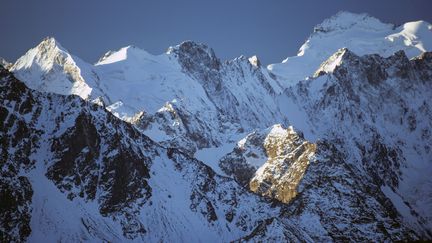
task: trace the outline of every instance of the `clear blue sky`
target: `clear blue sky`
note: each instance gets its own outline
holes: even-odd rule
[[[432,0],[303,0],[299,1],[279,0],[170,0],[125,0],[121,1],[97,0],[0,0],[0,22],[1,26],[0,45],[0,56],[9,61],[14,61],[28,49],[36,45],[46,36],[53,36],[72,53],[89,62],[93,63],[108,50],[114,50],[127,45],[133,44],[154,54],[159,54],[165,51],[169,46],[177,44],[184,40],[193,40],[202,42],[212,47],[221,59],[230,59],[243,54],[248,56],[256,54],[264,64],[279,62],[288,56],[296,55],[298,49],[312,31],[314,26],[326,18],[342,10],[360,13],[365,12],[384,21],[398,24],[409,21],[422,19],[432,23]]]

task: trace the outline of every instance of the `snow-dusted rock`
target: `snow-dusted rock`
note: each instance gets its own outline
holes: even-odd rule
[[[230,241],[234,240],[267,241],[405,241],[432,238],[431,227],[431,132],[432,56],[430,52],[431,26],[424,21],[410,22],[398,27],[382,23],[373,17],[342,12],[318,25],[297,56],[288,58],[284,63],[263,68],[258,59],[242,57],[223,62],[204,44],[186,41],[157,56],[133,46],[107,53],[94,65],[87,64],[69,53],[51,37],[29,51],[10,68],[31,90],[1,68],[0,97],[1,169],[0,192],[6,209],[0,215],[11,220],[1,222],[2,240],[56,241],[63,238],[72,241]],[[212,168],[193,158],[202,157]],[[270,202],[260,195],[277,199]],[[257,194],[249,192],[244,187],[254,190]],[[230,175],[234,180],[218,174]]]
[[[0,201],[2,206],[1,215],[0,234],[2,241],[107,241],[116,242],[139,241],[180,241],[197,242],[206,241],[215,242],[236,240],[248,235],[266,219],[276,217],[280,211],[258,196],[247,191],[231,179],[217,175],[205,164],[184,154],[176,149],[165,149],[142,134],[130,124],[118,119],[102,107],[74,96],[64,96],[31,90],[1,67],[0,72],[0,133],[1,141],[0,150],[1,160]],[[307,233],[298,230],[302,235]],[[292,223],[284,222],[292,227]]]

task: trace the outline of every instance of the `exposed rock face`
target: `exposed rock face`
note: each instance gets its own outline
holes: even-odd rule
[[[3,168],[8,168],[9,173],[5,177],[3,186],[6,200],[16,200],[16,206],[22,205],[23,209],[18,210],[26,220],[20,221],[25,226],[20,226],[23,232],[22,237],[29,236],[30,209],[32,194],[32,187],[28,180],[28,173],[46,166],[46,176],[72,201],[76,196],[88,201],[97,200],[100,206],[100,214],[107,216],[112,216],[116,214],[123,228],[123,232],[126,237],[134,237],[140,230],[130,228],[131,216],[126,220],[128,209],[135,205],[142,205],[151,196],[151,189],[146,181],[149,177],[148,168],[150,161],[142,152],[153,142],[140,134],[129,126],[122,124],[111,115],[96,105],[88,104],[76,97],[65,97],[47,94],[34,93],[4,69],[2,69],[1,97],[2,101],[2,146]],[[115,133],[122,128],[130,138],[135,140],[135,148],[130,144],[126,145],[125,141],[120,134]],[[14,199],[10,198],[15,187],[21,184],[23,188],[21,197],[17,192]],[[14,214],[14,208],[8,208],[7,214]],[[13,237],[19,233],[5,231]],[[19,176],[24,169],[26,176]],[[13,184],[14,181],[18,181],[17,185]]]
[[[296,189],[302,178],[310,162],[313,158],[316,149],[316,145],[304,140],[291,126],[287,130],[280,125],[276,125],[264,131],[252,133],[238,143],[237,147],[230,153],[223,157],[220,162],[220,166],[225,173],[232,176],[243,185],[249,187],[250,190],[261,195],[277,199],[282,202],[287,203],[297,194]]]
[[[4,242],[16,242],[25,241],[32,231],[30,226],[31,214],[31,200],[33,192],[30,184],[27,178],[14,175],[15,176],[6,176],[2,174],[2,178],[0,180],[0,215],[1,219],[0,228],[0,240]]]
[[[306,141],[300,144],[293,143],[289,145],[283,143],[278,145],[291,148],[292,150],[285,154],[281,154],[276,156],[271,155],[272,152],[280,152],[274,146],[273,144],[267,144],[266,147],[267,154],[269,154],[269,159],[263,167],[259,169],[259,170],[252,179],[250,183],[250,189],[255,192],[260,194],[278,199],[282,202],[287,203],[297,195],[297,187],[303,177],[314,154],[316,149],[316,145]]]

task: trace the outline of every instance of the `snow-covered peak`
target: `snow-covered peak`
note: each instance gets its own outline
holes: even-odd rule
[[[317,25],[314,29],[314,33],[325,33],[333,31],[341,31],[354,28],[360,28],[365,29],[369,31],[377,31],[386,30],[394,26],[391,24],[387,24],[382,22],[378,19],[364,13],[358,14],[344,11],[340,11],[335,15],[325,20],[320,24]]]
[[[17,77],[26,82],[29,88],[61,94],[75,94],[80,96],[85,99],[89,98],[92,88],[85,82],[91,80],[90,76],[87,81],[83,76],[82,69],[84,69],[89,72],[85,62],[81,61],[80,59],[69,54],[67,50],[61,46],[61,45],[58,41],[51,37],[47,37],[37,46],[29,50],[26,54],[19,58],[11,68],[11,70]]]
[[[143,58],[150,58],[154,56],[150,54],[144,50],[132,45],[130,45],[125,47],[121,48],[117,51],[110,51],[108,52],[101,58],[99,60],[95,65],[101,65],[110,64],[127,60],[131,60],[133,59],[135,60]]]
[[[47,71],[51,69],[56,61],[56,57],[63,57],[63,61],[67,61],[65,59],[69,58],[70,56],[66,49],[63,48],[58,41],[57,41],[52,37],[47,37],[39,44],[35,47],[31,49],[23,56],[17,60],[12,69],[17,70],[31,68],[33,64],[40,67],[42,71]]]
[[[396,27],[392,24],[383,23],[377,19],[366,14],[357,14],[346,12],[340,12],[334,16],[325,20],[320,24],[315,27],[314,32],[300,48],[297,56],[288,57],[282,63],[272,64],[267,67],[282,83],[286,87],[290,86],[312,75],[327,58],[341,48],[345,47],[357,55],[376,54],[387,57],[400,50],[405,51],[406,55],[410,58],[417,56],[423,52],[431,50],[432,46],[432,28],[430,24],[424,21],[410,22],[400,26]]]

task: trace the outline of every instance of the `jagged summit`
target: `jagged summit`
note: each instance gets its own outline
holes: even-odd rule
[[[329,73],[333,72],[336,67],[341,65],[344,60],[350,60],[358,56],[356,55],[348,49],[346,48],[341,48],[320,65],[320,66],[313,76],[315,77],[320,75],[323,73]]]
[[[60,49],[64,51],[67,51],[60,43],[59,41],[54,38],[56,37],[47,36],[49,37],[45,37],[38,46],[38,48],[56,48]]]
[[[88,69],[87,64],[78,58],[71,55],[54,37],[48,37],[35,47],[31,49],[24,55],[18,59],[10,69],[19,79],[26,81],[26,83],[30,88],[62,94],[76,94],[86,99],[91,95],[92,90],[86,82],[92,82],[91,77],[87,78],[83,77],[82,69]]]
[[[213,49],[204,44],[188,40],[189,41],[185,41],[178,45],[173,47],[169,47],[167,53],[168,55],[173,54],[177,57],[180,63],[184,69],[188,70],[192,68],[196,68],[202,65],[210,69],[219,70],[221,65],[220,61],[216,56]]]
[[[37,65],[40,66],[41,70],[44,71],[51,69],[56,61],[56,57],[62,57],[63,61],[70,56],[66,49],[62,47],[60,43],[56,39],[52,37],[46,37],[35,47],[31,49],[23,56],[17,60],[12,69],[15,70],[24,68],[29,68],[33,65]]]
[[[216,58],[216,56],[212,48],[209,47],[205,44],[198,42],[197,42],[190,40],[186,40],[177,45],[169,47],[167,51],[167,54],[174,53],[187,55],[193,55],[197,54],[201,55],[205,54],[211,58]]]
[[[409,68],[412,64],[406,54],[405,51],[401,50],[388,57],[383,57],[377,54],[370,54],[361,56],[357,55],[348,49],[346,48],[341,48],[320,65],[320,68],[314,73],[313,77],[316,78],[325,74],[334,73],[340,77],[344,77],[352,75],[352,80],[355,81],[361,78],[355,78],[357,72],[365,72],[367,78],[371,84],[375,84],[381,80],[387,79],[386,78],[393,73],[389,71],[384,71],[385,68],[392,66],[400,68],[401,67]],[[406,79],[410,75],[409,72],[400,72],[396,75]],[[412,59],[418,59],[422,56],[427,55],[427,52]]]

